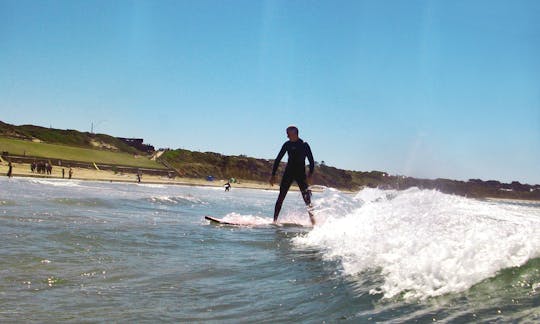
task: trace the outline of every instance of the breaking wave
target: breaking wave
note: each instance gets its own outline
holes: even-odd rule
[[[352,280],[360,280],[362,273],[377,271],[382,278],[382,285],[371,290],[370,294],[382,294],[385,299],[401,295],[404,299],[417,298],[422,299],[466,290],[477,283],[494,276],[503,269],[525,265],[530,260],[540,257],[540,208],[481,201],[441,193],[437,191],[413,188],[405,191],[388,191],[376,189],[366,189],[349,196],[334,190],[325,190],[320,198],[315,201],[316,215],[319,225],[310,232],[294,239],[295,246],[319,249],[324,259],[339,261],[343,275]]]

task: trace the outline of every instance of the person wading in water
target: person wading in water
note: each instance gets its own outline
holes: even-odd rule
[[[275,205],[274,216],[274,223],[277,221],[283,202],[293,181],[295,180],[301,191],[305,203],[308,207],[308,212],[312,224],[315,225],[313,214],[310,209],[311,205],[311,191],[307,188],[311,182],[311,178],[313,174],[315,163],[309,144],[298,137],[299,132],[297,127],[293,126],[289,126],[286,130],[289,141],[285,142],[282,147],[274,162],[271,178],[268,180],[272,187],[276,181],[276,173],[280,163],[285,153],[288,153],[288,161],[280,185],[280,191]],[[307,158],[309,162],[309,174],[306,178],[305,165],[305,159]]]

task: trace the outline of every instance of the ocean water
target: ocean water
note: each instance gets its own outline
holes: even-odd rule
[[[481,201],[443,194],[435,191],[414,189],[399,192],[367,189],[352,195],[329,189],[314,193],[313,202],[318,225],[311,228],[299,192],[290,192],[285,202],[280,220],[305,226],[269,226],[277,192],[234,188],[229,192],[216,188],[130,184],[2,177],[0,183],[0,322],[314,322],[485,322],[540,322],[540,205],[532,203]],[[211,225],[203,219],[206,214],[252,225],[239,227]]]

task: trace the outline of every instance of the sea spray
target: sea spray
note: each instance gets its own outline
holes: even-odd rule
[[[272,219],[255,215],[247,215],[241,214],[234,212],[232,212],[223,217],[224,221],[236,224],[247,226],[255,226],[268,225],[272,223]]]
[[[324,205],[331,201],[336,202],[338,206],[322,208],[323,222],[309,233],[293,239],[296,245],[319,249],[326,260],[340,260],[343,274],[353,281],[364,272],[378,270],[383,278],[383,284],[370,292],[389,298],[402,294],[403,298],[424,298],[462,291],[508,267],[519,266],[540,255],[540,237],[537,230],[540,226],[540,216],[537,208],[526,212],[519,208],[444,194],[436,191],[413,188],[402,192],[367,189],[360,192],[353,198],[345,197],[337,192],[326,193],[317,204]]]

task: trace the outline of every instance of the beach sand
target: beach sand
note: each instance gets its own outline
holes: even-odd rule
[[[114,173],[113,171],[78,168],[73,168],[73,174],[72,179],[77,180],[105,181],[120,182],[128,182],[137,183],[137,175],[133,173]],[[164,184],[181,185],[200,186],[223,187],[227,180],[223,179],[216,179],[213,181],[208,181],[203,178],[180,178],[182,177],[170,178],[153,175],[148,175],[142,174],[141,183],[154,184]],[[13,167],[12,176],[19,177],[30,177],[47,178],[62,179],[62,167],[65,171],[65,179],[68,179],[69,168],[65,167],[53,166],[52,175],[32,173],[30,169],[30,164],[16,163],[12,163]],[[272,187],[267,183],[263,182],[247,181],[239,179],[239,183],[232,183],[232,188],[244,188],[270,190],[279,190],[279,184]],[[6,176],[8,169],[8,163],[4,161],[0,165],[0,176]],[[298,190],[293,185],[290,190]]]

